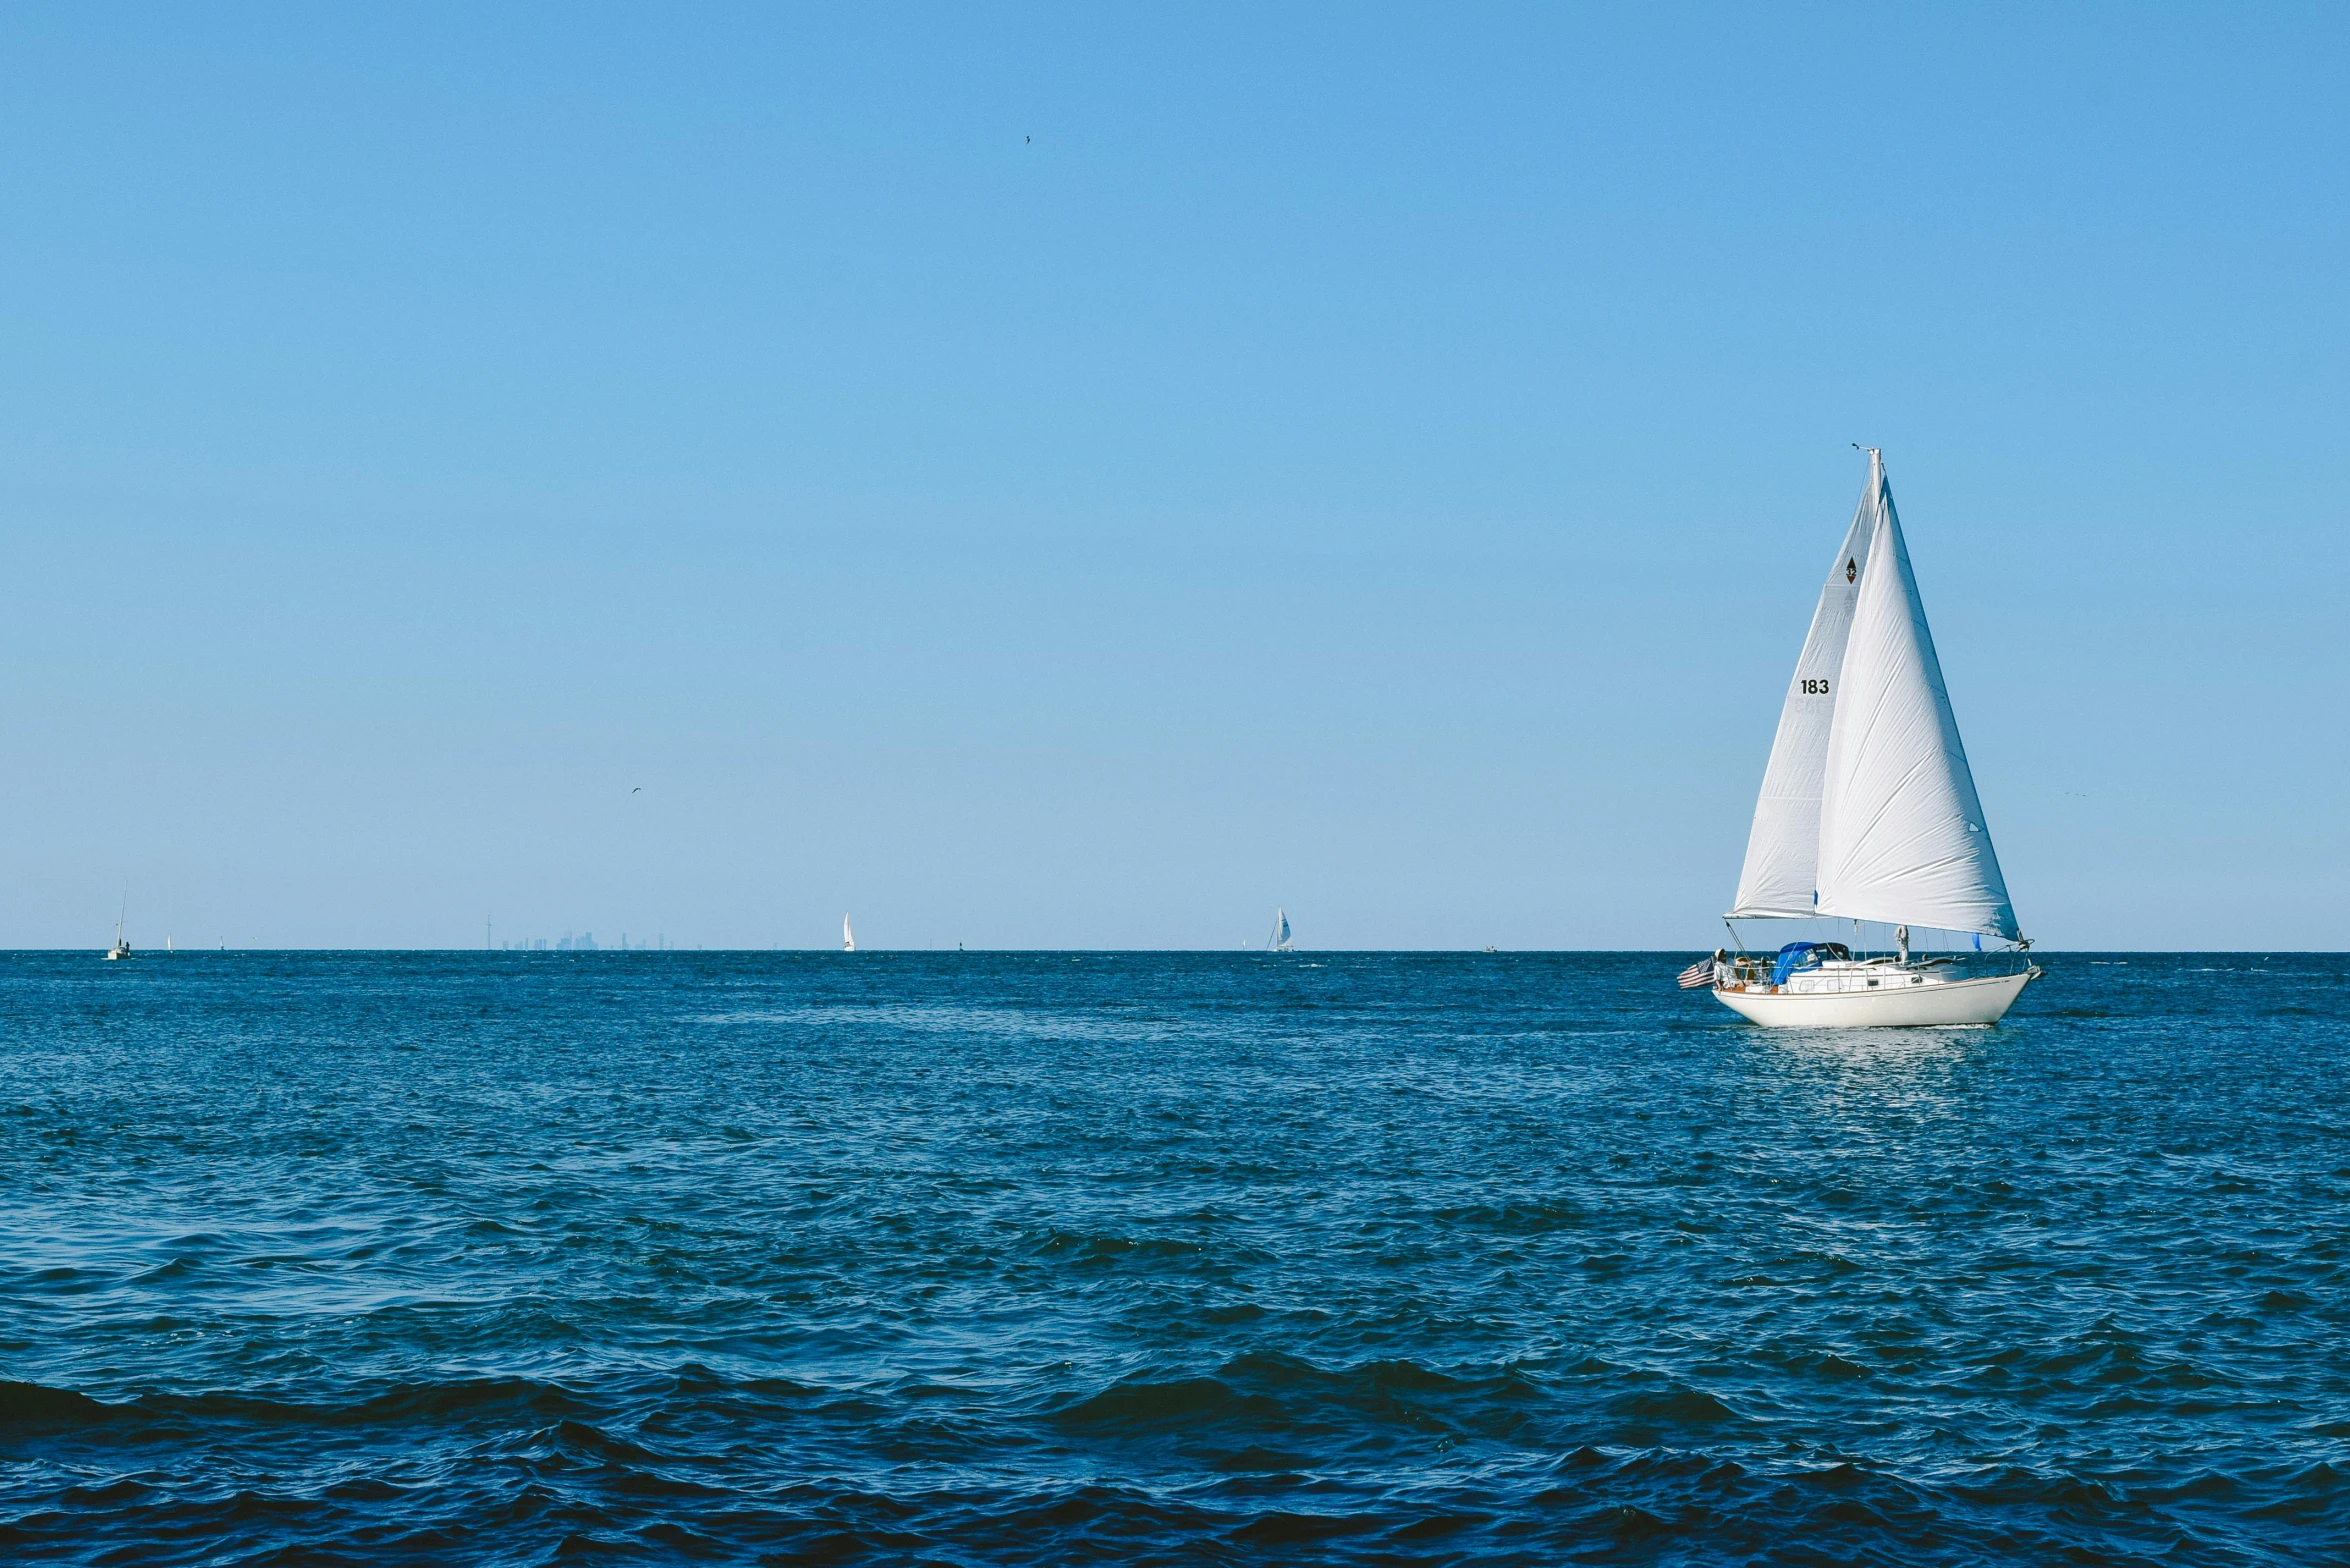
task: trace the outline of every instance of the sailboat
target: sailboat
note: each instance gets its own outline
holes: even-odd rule
[[[844,914],[842,951],[853,953],[856,949],[853,935],[848,914]]]
[[[1734,906],[1725,917],[1736,940],[1741,919],[1850,919],[1894,926],[1894,954],[1861,957],[1842,942],[1791,942],[1768,954],[1717,952],[1711,971],[1714,997],[1750,1021],[1775,1026],[1987,1025],[1998,1021],[2041,970],[2032,964],[1984,975],[1950,957],[1912,957],[1910,927],[1964,935],[1980,951],[1986,938],[2026,952],[1969,768],[1905,546],[1879,449],[1869,448],[1867,484],[1821,595],[1785,703],[1760,792]]]
[[[1293,950],[1291,929],[1283,909],[1277,908],[1276,923],[1267,945],[1268,950],[1276,952],[1288,952]]]
[[[132,957],[132,951],[125,938],[125,927],[127,919],[127,885],[121,911],[118,917],[117,935],[113,944],[103,956],[106,961],[126,960]]]

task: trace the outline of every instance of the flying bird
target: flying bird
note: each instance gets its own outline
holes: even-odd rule
[[[632,794],[641,792],[641,786],[632,788]]]

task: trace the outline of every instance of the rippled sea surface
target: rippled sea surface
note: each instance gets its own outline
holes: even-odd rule
[[[2060,955],[1999,1029],[1796,1033],[1756,1030],[1671,979],[1688,955],[675,954],[6,956],[0,967],[0,1559],[99,1563],[1014,1562],[2320,1563],[2350,1561],[2350,959],[2314,956]]]

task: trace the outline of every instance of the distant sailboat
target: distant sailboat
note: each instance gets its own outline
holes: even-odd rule
[[[1999,939],[2025,950],[1964,752],[1878,450],[1871,448],[1867,485],[1822,593],[1785,703],[1756,810],[1731,920],[1850,918],[1896,925],[1896,956],[1857,958],[1843,942],[1792,942],[1767,955],[1717,953],[1711,972],[1713,993],[1727,1006],[1758,1024],[1813,1027],[1993,1023],[2003,1016],[2039,968],[1983,976],[1951,972],[1950,958],[1911,960],[1909,926]],[[1707,984],[1702,963],[1684,974],[1684,984]]]
[[[1277,908],[1276,923],[1267,945],[1269,951],[1288,952],[1293,950],[1291,929],[1284,910]]]
[[[132,951],[125,938],[125,927],[127,919],[127,883],[121,911],[118,917],[117,935],[114,943],[104,955],[106,961],[126,960],[132,957]]]
[[[844,914],[842,951],[847,952],[852,952],[856,950],[855,943],[848,914]]]

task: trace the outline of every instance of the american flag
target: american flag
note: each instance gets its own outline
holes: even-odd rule
[[[1714,961],[1709,958],[1695,962],[1678,975],[1679,988],[1692,989],[1710,987],[1714,976]]]

